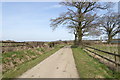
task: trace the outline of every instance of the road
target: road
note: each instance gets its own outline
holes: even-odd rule
[[[69,47],[71,46],[67,46],[63,48],[62,48],[52,55],[44,60],[34,67],[21,75],[19,78],[79,78],[75,64],[71,48]]]

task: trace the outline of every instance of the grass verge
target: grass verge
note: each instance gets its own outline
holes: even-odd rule
[[[3,75],[3,78],[15,78],[21,75],[23,75],[21,74],[25,72],[29,69],[30,69],[42,61],[46,58],[53,54],[54,53],[62,47],[59,47],[61,46],[57,47],[54,49],[41,55],[37,58],[33,60],[31,60],[22,64],[22,65],[17,66],[16,68],[12,69]]]
[[[73,54],[75,61],[76,65],[80,78],[120,78],[116,72],[116,74],[114,73],[113,75],[113,71],[111,71],[108,67],[101,63],[97,60],[89,56],[87,52],[83,51],[82,48],[76,47],[72,47]]]

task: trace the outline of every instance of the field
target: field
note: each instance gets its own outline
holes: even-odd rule
[[[95,44],[91,45],[91,47],[101,50],[115,54],[120,54],[119,51],[120,46],[117,45],[119,44]],[[106,57],[114,61],[116,60],[118,63],[119,59],[116,59],[119,57],[117,57],[113,55],[112,55],[102,52],[96,50],[90,49],[94,52],[96,52],[96,53]]]
[[[101,63],[97,60],[89,56],[88,53],[85,52],[82,48],[74,47],[72,48],[75,61],[78,71],[79,74],[81,78],[120,78],[120,75],[119,77],[118,73],[116,73],[111,70],[105,65]]]
[[[101,50],[102,50],[113,53],[118,54],[120,54],[118,50],[119,48],[120,50],[120,46],[117,45],[119,44],[96,44],[92,45],[93,47]]]
[[[89,41],[90,44],[86,46],[82,47],[85,48],[83,50],[85,51],[91,56],[98,60],[100,60],[98,61],[104,64],[108,67],[113,71],[118,72],[120,71],[120,66],[119,68],[120,64],[120,55],[119,50],[120,46],[117,44],[109,44],[105,43],[107,44],[103,43],[99,42],[100,43],[90,43]]]

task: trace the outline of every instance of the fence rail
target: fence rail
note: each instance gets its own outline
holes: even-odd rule
[[[82,46],[93,49],[107,54],[115,56],[115,61],[112,60],[107,58],[107,57],[101,55],[95,52],[88,49],[85,49],[88,51],[96,55],[97,55],[102,58],[107,60],[108,61],[113,63],[119,66],[120,66],[120,63],[116,62],[116,57],[119,57],[120,59],[120,54],[116,54],[105,51],[94,48],[90,46],[84,45]]]
[[[23,46],[27,46],[25,45],[13,45],[11,46],[0,46],[3,47],[16,47]]]
[[[8,42],[0,41],[0,43],[27,43],[25,42]]]
[[[106,53],[112,55],[120,57],[120,54],[116,54],[105,51],[94,48],[86,45],[84,45],[84,46],[95,50]]]

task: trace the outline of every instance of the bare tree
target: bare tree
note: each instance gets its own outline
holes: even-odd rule
[[[65,6],[72,7],[76,8],[74,9],[72,9],[68,8],[68,11],[65,13],[63,13],[58,17],[54,19],[51,19],[52,23],[51,21],[51,27],[56,28],[57,26],[62,24],[63,25],[67,25],[72,23],[70,22],[74,22],[75,24],[74,29],[75,27],[75,34],[76,34],[78,39],[77,41],[77,45],[83,44],[82,43],[82,38],[84,35],[84,33],[88,32],[95,22],[94,21],[96,17],[96,13],[92,12],[98,9],[106,9],[110,6],[106,5],[96,2],[74,2],[73,0],[70,2],[71,1],[67,2],[63,2],[59,3]]]
[[[82,29],[82,36],[99,36],[101,34],[99,29],[98,28],[99,23],[95,21],[93,21],[97,19],[97,16],[93,15],[93,16],[89,14],[87,14],[86,16],[85,14],[84,21],[83,20],[81,25]],[[74,44],[77,45],[78,37],[79,32],[77,31],[79,26],[76,22],[71,22],[71,24],[66,26],[69,28],[67,29],[70,29],[72,33],[73,33],[75,37]]]
[[[74,45],[77,45],[78,38],[77,31],[78,30],[76,30],[78,25],[76,24],[78,23],[72,22],[68,25],[67,24],[67,28],[71,31],[68,33],[70,33],[74,34],[75,40],[74,41]]]
[[[100,21],[101,24],[100,25],[101,29],[102,27],[101,31],[102,29],[107,36],[108,38],[108,43],[110,43],[114,36],[118,34],[120,31],[120,19],[119,21],[120,17],[118,13],[107,13],[107,14],[101,17],[99,21]]]

